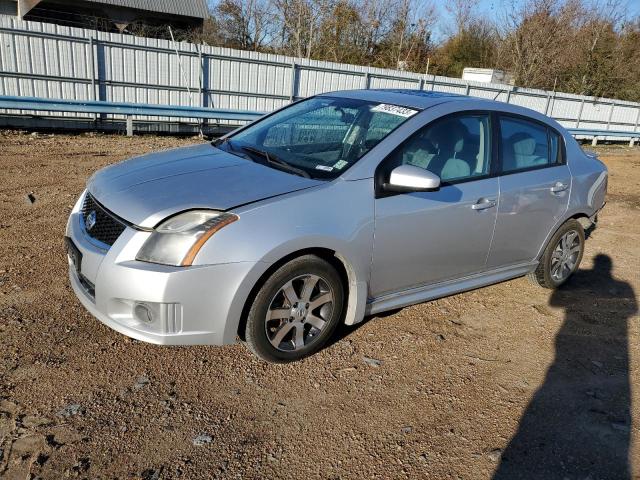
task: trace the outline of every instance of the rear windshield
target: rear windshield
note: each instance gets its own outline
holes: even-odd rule
[[[352,99],[321,96],[298,102],[233,135],[218,147],[279,169],[285,163],[292,168],[288,170],[294,174],[296,170],[313,178],[335,178],[352,165],[402,123],[419,111],[414,109],[388,104]]]

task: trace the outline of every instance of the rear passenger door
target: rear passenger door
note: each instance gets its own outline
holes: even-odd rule
[[[556,131],[542,123],[516,116],[499,115],[499,176],[500,195],[494,236],[487,264],[488,269],[528,262],[534,260],[547,235],[567,209],[571,185],[571,175],[565,161],[563,139]]]

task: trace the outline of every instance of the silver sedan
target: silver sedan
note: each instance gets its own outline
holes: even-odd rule
[[[323,94],[287,106],[214,142],[150,154],[110,166],[94,174],[72,211],[66,230],[71,285],[83,305],[104,324],[135,339],[161,344],[231,344],[241,338],[256,355],[271,362],[288,362],[310,355],[325,344],[341,321],[352,326],[370,315],[526,275],[541,287],[554,288],[564,283],[579,266],[585,246],[584,228],[593,226],[606,198],[607,169],[597,158],[587,155],[560,124],[541,114],[518,106],[461,96],[409,90],[357,90]]]

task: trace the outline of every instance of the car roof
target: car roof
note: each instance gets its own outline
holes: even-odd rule
[[[445,92],[428,91],[416,89],[362,89],[358,90],[347,90],[323,93],[319,96],[325,96],[358,99],[381,103],[386,103],[415,109],[424,110],[439,104],[450,102],[458,102],[465,105],[464,110],[490,110],[519,115],[531,118],[543,122],[568,135],[561,124],[552,118],[534,110],[521,106],[494,100]]]
[[[350,98],[386,103],[407,107],[419,109],[425,109],[440,103],[448,101],[466,101],[473,100],[475,98],[457,94],[444,92],[427,91],[416,89],[362,89],[358,90],[349,90],[330,92],[321,94],[321,96],[326,96]]]

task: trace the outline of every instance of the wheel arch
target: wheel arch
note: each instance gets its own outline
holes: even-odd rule
[[[367,297],[367,284],[358,278],[355,269],[345,256],[330,248],[324,247],[310,247],[293,251],[283,256],[271,264],[254,283],[244,302],[237,328],[237,335],[244,341],[244,335],[248,312],[259,290],[267,279],[279,268],[293,259],[306,255],[316,255],[331,264],[337,271],[343,283],[346,303],[341,322],[351,325],[360,322],[364,317],[365,306]]]
[[[539,249],[535,258],[535,260],[540,260],[549,242],[560,228],[569,220],[574,219],[578,221],[582,226],[584,230],[587,230],[593,223],[588,213],[583,210],[577,210],[572,212],[567,212],[554,226],[550,231]]]

